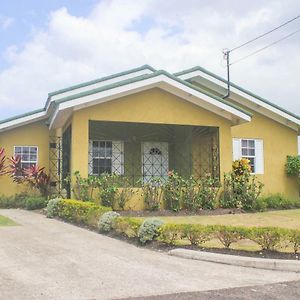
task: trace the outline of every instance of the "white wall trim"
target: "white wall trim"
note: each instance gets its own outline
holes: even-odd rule
[[[300,120],[280,110],[275,107],[248,94],[235,87],[231,86],[231,91],[259,106],[263,107],[271,112],[276,114],[283,118],[292,122],[299,126],[300,126]],[[197,81],[197,77],[201,77],[210,81],[220,86],[225,89],[227,88],[227,84],[222,81],[213,77],[213,76],[209,75],[204,72],[203,72],[199,70],[177,76],[179,78],[184,80],[191,79],[193,78],[196,82]],[[252,109],[255,109],[252,107],[246,105],[248,104],[243,102],[243,103],[234,97],[233,93],[230,98]],[[258,107],[255,111],[260,112],[259,108]],[[287,125],[288,127],[288,124],[284,124]],[[273,118],[273,116],[270,117]]]

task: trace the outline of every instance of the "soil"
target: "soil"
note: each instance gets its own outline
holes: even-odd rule
[[[237,214],[244,213],[245,211],[241,209],[225,209],[217,208],[219,209],[210,210],[204,209],[206,210],[200,210],[196,212],[192,212],[189,210],[180,210],[179,212],[175,212],[170,210],[159,210],[155,211],[143,210],[134,211],[134,210],[121,211],[117,211],[123,216],[134,217],[151,217],[168,216],[172,217],[179,216],[188,216],[209,215],[220,215],[233,214]]]

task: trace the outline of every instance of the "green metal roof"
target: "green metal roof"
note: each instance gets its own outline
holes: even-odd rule
[[[247,94],[277,109],[282,111],[283,112],[288,114],[291,116],[296,118],[300,120],[300,116],[288,111],[285,109],[261,97],[248,90],[245,89],[232,82],[230,82],[230,86],[234,87]],[[227,80],[214,73],[213,73],[202,67],[198,66],[178,72],[174,73],[175,76],[178,76],[187,74],[196,71],[201,71],[227,84]]]
[[[69,96],[63,98],[55,101],[54,102],[58,104],[73,100],[74,99],[90,95],[107,90],[139,81],[155,77],[160,75],[164,75],[180,83],[206,95],[218,101],[236,109],[248,115],[248,116],[252,116],[252,114],[246,110],[228,101],[221,98],[202,89],[197,87],[192,84],[173,75],[163,70],[159,70],[151,74],[142,75],[140,76],[128,79],[111,84],[101,87]]]
[[[6,123],[14,120],[29,116],[45,111],[45,109],[43,108],[35,110],[29,112],[17,115],[16,116],[1,120],[0,119],[0,124]]]

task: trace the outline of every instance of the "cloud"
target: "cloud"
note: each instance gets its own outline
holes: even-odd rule
[[[14,19],[10,17],[6,16],[4,16],[0,15],[0,28],[4,30],[8,29],[14,22]]]
[[[30,40],[23,46],[13,45],[7,49],[4,54],[10,66],[0,72],[0,101],[1,107],[0,118],[11,114],[42,107],[47,97],[47,93],[70,85],[117,72],[148,63],[159,69],[165,69],[172,72],[197,65],[201,65],[206,68],[221,75],[225,75],[225,70],[222,66],[222,48],[235,46],[277,25],[290,18],[289,11],[296,11],[297,1],[287,1],[283,4],[279,1],[253,1],[246,6],[243,2],[229,5],[226,1],[202,1],[190,0],[188,5],[179,0],[147,0],[143,1],[125,0],[103,0],[85,17],[73,16],[65,7],[50,13],[48,23],[43,28],[35,31]],[[300,113],[298,90],[298,75],[300,67],[299,46],[299,36],[295,36],[283,43],[237,64],[232,67],[232,80],[294,112]],[[293,25],[253,45],[234,53],[232,59],[236,59],[293,30]]]

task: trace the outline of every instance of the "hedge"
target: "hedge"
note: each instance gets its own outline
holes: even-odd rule
[[[111,211],[111,208],[100,206],[92,202],[68,199],[63,199],[57,203],[57,216],[62,219],[72,223],[89,225],[92,226],[96,226],[100,216],[106,212]]]
[[[206,226],[198,224],[169,224],[162,225],[160,229],[159,241],[172,245],[177,241],[184,240],[189,240],[191,245],[200,245],[216,237],[223,244],[225,248],[229,248],[231,244],[243,239],[248,239],[253,241],[259,245],[262,250],[275,250],[281,243],[286,242],[290,243],[293,247],[296,254],[300,249],[300,230],[296,229],[289,229],[273,227],[252,227],[236,226],[214,225],[208,225]]]

